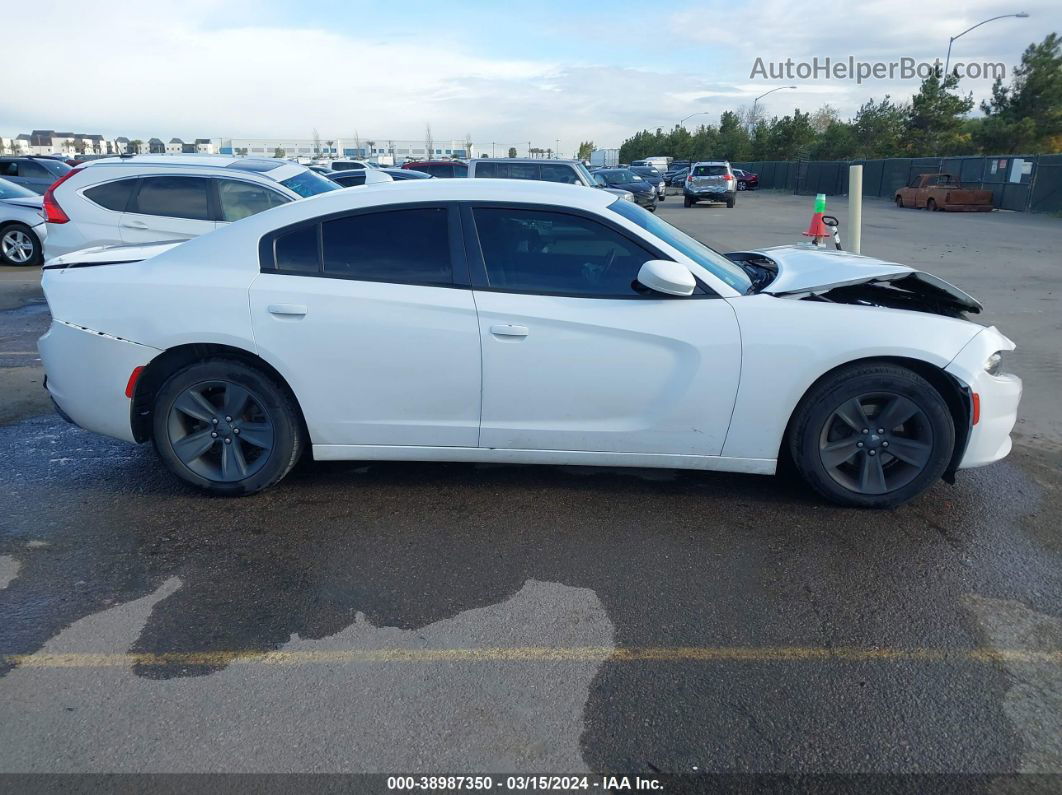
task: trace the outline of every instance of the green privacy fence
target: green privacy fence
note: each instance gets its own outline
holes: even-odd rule
[[[1062,154],[910,158],[842,161],[773,161],[733,162],[732,166],[759,174],[761,188],[786,190],[799,195],[829,194],[842,195],[847,193],[849,165],[860,164],[864,166],[863,195],[892,198],[898,190],[920,174],[945,172],[955,174],[966,187],[992,190],[994,207],[1007,210],[1039,212],[1062,212]]]

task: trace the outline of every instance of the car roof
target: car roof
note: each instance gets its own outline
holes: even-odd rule
[[[541,158],[518,158],[498,157],[496,158],[476,158],[469,161],[469,164],[485,162],[491,163],[495,162],[514,163],[530,163],[539,164],[543,163],[552,164],[564,164],[573,165],[583,162],[575,159]]]
[[[148,155],[128,157],[111,157],[90,161],[80,165],[81,172],[89,176],[97,174],[106,169],[114,169],[164,172],[171,169],[179,173],[201,175],[257,177],[270,182],[280,182],[297,174],[310,171],[306,166],[284,159],[232,157],[217,155]]]
[[[710,160],[708,161],[696,161],[692,163],[693,166],[706,165],[723,165],[730,166],[729,161],[721,160]]]

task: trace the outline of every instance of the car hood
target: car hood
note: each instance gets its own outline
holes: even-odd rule
[[[43,196],[34,196],[30,197],[13,197],[0,200],[8,204],[32,208],[39,209],[43,207]]]
[[[179,240],[175,241],[164,241],[146,244],[110,245],[90,247],[52,258],[45,263],[45,269],[59,269],[67,267],[80,267],[142,261],[167,251],[186,241]]]
[[[775,295],[820,294],[839,288],[865,284],[889,285],[952,305],[965,311],[976,313],[982,310],[982,305],[968,294],[936,276],[896,263],[841,251],[820,249],[807,244],[800,244],[765,248],[728,254],[727,257],[744,266],[748,264],[774,274],[762,280],[757,292]]]

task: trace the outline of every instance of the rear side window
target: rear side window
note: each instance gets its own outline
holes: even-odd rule
[[[282,204],[287,203],[288,199],[275,191],[260,185],[237,180],[221,179],[217,181],[221,220],[228,222],[236,221],[251,216]]]
[[[468,169],[467,164],[461,163],[452,163],[453,176],[456,178],[462,178],[467,177]]]
[[[322,255],[325,274],[361,280],[433,285],[450,285],[453,281],[448,229],[448,211],[444,208],[418,208],[362,214],[326,221],[322,225]]]
[[[211,220],[208,198],[208,179],[195,177],[160,176],[142,178],[140,187],[129,211],[141,214],[190,219],[195,220]]]
[[[48,179],[52,178],[52,173],[42,165],[32,161],[24,161],[19,164],[18,171],[18,176],[26,178],[33,178]]]
[[[697,177],[706,176],[724,176],[727,172],[726,166],[720,165],[700,165],[695,167],[694,166],[693,176]]]
[[[137,179],[125,179],[101,184],[85,190],[84,195],[93,202],[106,209],[118,212],[125,211]]]
[[[541,179],[545,181],[568,184],[578,184],[579,181],[574,169],[566,165],[556,164],[541,164]]]
[[[511,179],[540,180],[540,170],[538,164],[512,163],[509,168],[509,176]]]
[[[476,165],[475,170],[475,175],[478,179],[480,177],[487,178],[504,178],[508,176],[508,169],[507,164],[502,164],[491,162],[481,162]]]
[[[304,273],[319,273],[318,225],[309,226],[302,227],[282,235],[277,238],[274,245],[275,261],[277,270]]]

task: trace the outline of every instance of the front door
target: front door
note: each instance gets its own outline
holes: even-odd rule
[[[491,207],[473,207],[469,219],[479,243],[488,288],[475,291],[482,340],[483,388],[480,446],[496,448],[702,455],[720,454],[736,396],[740,365],[739,329],[731,306],[704,287],[687,299],[647,293],[634,282],[641,264],[660,256],[624,233],[589,216],[546,209]]]

